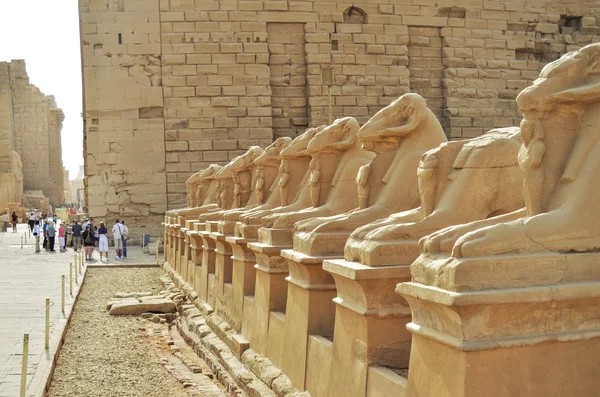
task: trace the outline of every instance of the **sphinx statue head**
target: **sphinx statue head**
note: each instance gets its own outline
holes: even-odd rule
[[[320,126],[307,129],[304,133],[300,135],[293,140],[290,145],[282,149],[280,154],[283,159],[288,159],[298,157],[306,157],[311,155],[308,151],[308,146],[310,142],[318,132],[319,133],[328,126],[322,125]]]
[[[292,142],[292,138],[286,137],[282,137],[275,140],[272,144],[267,147],[261,155],[257,157],[254,163],[256,166],[267,167],[278,167],[281,161],[281,154],[283,150],[290,146]]]
[[[233,173],[237,173],[247,169],[254,165],[254,161],[258,158],[263,154],[264,150],[258,146],[252,146],[243,154],[234,158],[231,162],[230,168]]]
[[[425,99],[418,94],[411,93],[407,93],[397,99],[389,105],[382,109],[360,128],[358,135],[359,139],[367,149],[371,148],[374,142],[382,142],[389,141],[396,142],[407,134],[418,130],[418,126],[428,118],[430,112],[427,106]]]
[[[308,152],[314,156],[321,153],[336,152],[342,152],[357,144],[357,136],[360,126],[357,120],[351,117],[344,118],[335,120],[334,123],[320,130],[310,141],[307,148]]]

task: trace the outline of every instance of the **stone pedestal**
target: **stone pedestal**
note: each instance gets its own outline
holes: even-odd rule
[[[284,330],[283,343],[286,352],[282,357],[281,369],[290,379],[295,387],[301,390],[307,390],[307,364],[309,335],[315,335],[332,338],[333,334],[335,315],[335,305],[332,299],[336,297],[335,282],[330,274],[322,269],[323,257],[312,257],[293,250],[285,250],[281,252],[281,256],[288,260],[289,276],[288,275],[286,318]]]
[[[248,244],[257,241],[231,236],[227,236],[226,241],[230,244],[232,252],[231,258],[233,267],[232,276],[232,289],[231,308],[232,326],[238,332],[242,332],[249,338],[251,331],[243,319],[253,317],[253,306],[251,311],[243,305],[247,297],[253,300],[255,293],[256,271],[255,266],[256,262],[256,258],[253,251],[248,248]]]
[[[189,242],[190,256],[190,267],[193,268],[193,283],[192,285],[194,290],[202,300],[206,301],[206,296],[202,294],[200,286],[200,282],[202,275],[202,248],[203,244],[202,239],[199,235],[197,231],[193,230],[188,230],[186,233],[186,237]]]
[[[180,268],[180,272],[179,272],[182,277],[189,285],[193,285],[194,280],[194,275],[193,273],[195,269],[191,266],[189,262],[190,250],[190,242],[187,233],[190,230],[186,227],[181,227],[179,233],[183,236],[181,237],[182,243],[182,251],[179,257]]]
[[[177,236],[178,236],[178,232],[180,225],[176,223],[171,223],[167,225],[167,232],[169,236],[169,252],[168,261],[171,266],[178,272],[179,272],[176,259],[177,255],[177,251],[179,243]]]
[[[235,228],[235,235],[239,237],[249,240],[253,240],[258,241],[258,230],[263,226],[259,225],[250,225],[240,222],[238,222]]]
[[[210,237],[210,232],[205,230],[206,231],[198,231],[198,235],[202,240],[202,259],[201,276],[198,284],[200,292],[199,297],[206,297],[204,300],[210,307],[215,308],[215,282],[216,278],[215,273],[215,262],[216,264],[215,251],[216,245],[215,240]]]
[[[519,396],[537,397],[558,396],[597,397],[600,387],[600,255],[596,253],[586,254],[548,254],[455,259],[436,257],[420,257],[412,267],[414,277],[413,282],[399,284],[396,290],[409,302],[412,312],[412,321],[407,327],[413,335],[408,390],[408,396],[430,397]]]
[[[230,310],[232,295],[232,277],[233,267],[231,245],[226,241],[226,237],[223,233],[213,232],[208,236],[214,240],[215,248],[215,302],[216,304],[215,309],[228,320],[231,319]]]
[[[420,250],[418,244],[418,239],[413,240],[406,240],[400,241],[396,240],[386,241],[371,241],[365,240],[361,245],[361,249],[357,250],[359,258],[358,262],[373,267],[387,266],[389,264],[411,264],[420,254]]]
[[[325,260],[322,268],[332,274],[337,288],[335,324],[328,392],[329,397],[341,396],[366,397],[368,366],[384,366],[394,368],[407,368],[411,342],[410,334],[405,327],[410,320],[410,310],[406,301],[394,295],[394,285],[400,282],[411,280],[409,266],[370,267],[358,263],[341,260]]]
[[[255,265],[256,273],[254,308],[254,316],[252,326],[250,343],[254,350],[271,359],[277,366],[279,362],[283,335],[276,335],[275,327],[271,333],[269,324],[272,318],[271,312],[280,312],[276,320],[283,320],[287,299],[287,283],[285,279],[288,274],[287,261],[280,256],[281,250],[292,248],[293,240],[292,241],[293,229],[284,229],[263,228],[259,230],[259,242],[247,244],[249,248],[254,251],[257,264]]]

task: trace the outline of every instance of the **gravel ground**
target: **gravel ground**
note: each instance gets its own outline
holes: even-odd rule
[[[53,377],[49,393],[50,397],[78,396],[134,397],[182,397],[188,395],[179,383],[158,364],[159,359],[153,349],[140,338],[145,323],[140,317],[124,316],[110,316],[106,309],[106,302],[118,292],[143,291],[159,292],[161,288],[158,280],[162,273],[160,269],[146,268],[119,269],[88,269],[85,284],[78,299],[64,345],[61,351]]]

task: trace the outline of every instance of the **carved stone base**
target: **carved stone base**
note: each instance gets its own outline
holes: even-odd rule
[[[351,232],[321,233],[296,232],[294,236],[294,249],[298,252],[302,252],[310,256],[319,257],[335,256],[336,257],[343,257],[343,248]]]
[[[284,335],[273,335],[270,328],[271,312],[280,312],[282,315],[285,311],[287,299],[287,283],[285,279],[288,274],[287,261],[280,256],[281,250],[292,248],[292,239],[293,231],[289,229],[274,229],[260,228],[259,233],[261,242],[248,244],[249,248],[254,251],[257,263],[255,266],[256,274],[254,305],[254,315],[250,339],[251,345],[255,351],[268,357],[276,363],[280,356],[276,352],[280,352],[280,346],[269,346],[269,340],[280,341]]]
[[[401,265],[410,265],[420,254],[420,250],[418,244],[418,240],[395,240],[383,242],[365,240],[358,242],[350,240],[349,245],[346,250],[351,252],[354,257],[355,261],[374,267],[387,266],[390,264]]]
[[[226,236],[220,233],[210,233],[209,237],[214,240],[215,248],[215,310],[223,315],[227,318],[231,317],[230,313],[232,293],[232,276],[233,266],[231,257],[232,253],[230,244],[225,241]]]
[[[217,229],[218,227],[218,232],[224,235],[234,235],[237,222],[238,221],[227,221],[223,220],[218,222]]]
[[[194,290],[202,300],[206,300],[206,296],[202,294],[200,286],[200,282],[202,275],[202,247],[203,243],[201,238],[196,231],[192,230],[188,230],[186,233],[188,239],[190,243],[190,262],[194,269],[194,281],[193,286]]]
[[[335,323],[331,364],[329,374],[328,397],[340,396],[366,397],[368,368],[372,365],[378,365],[395,368],[408,368],[411,337],[405,326],[410,320],[410,310],[405,300],[393,296],[394,285],[400,282],[411,280],[409,266],[370,267],[358,263],[341,260],[325,260],[322,268],[332,274],[337,288]]]
[[[232,251],[231,257],[233,265],[232,280],[232,291],[231,316],[233,321],[232,325],[236,331],[241,332],[241,329],[244,317],[244,308],[245,297],[254,297],[255,293],[256,271],[255,266],[256,262],[256,258],[253,251],[248,248],[248,243],[255,242],[238,237],[228,236],[225,240],[230,244]]]
[[[412,267],[415,281],[399,284],[396,290],[409,302],[412,312],[412,321],[407,327],[413,334],[408,396],[438,397],[513,396],[543,397],[552,395],[586,397],[596,396],[600,387],[600,293],[600,254],[548,254],[467,258],[420,257]]]
[[[243,238],[249,240],[258,240],[258,230],[263,226],[259,225],[248,225],[241,222],[237,222],[235,229],[235,236]]]
[[[213,308],[215,307],[215,295],[214,286],[216,277],[215,276],[215,264],[216,260],[215,255],[215,247],[216,249],[215,241],[209,237],[210,233],[206,231],[199,231],[198,234],[202,239],[202,268],[200,280],[198,282],[200,291],[199,296],[205,296],[207,304]]]
[[[322,269],[323,257],[312,257],[293,250],[283,250],[280,255],[288,260],[289,271],[287,297],[286,317],[283,341],[286,351],[282,358],[281,369],[290,379],[293,385],[300,390],[307,390],[307,364],[309,335],[317,335],[327,337],[333,337],[335,314],[335,306],[333,299],[336,295],[335,283],[331,275]]]

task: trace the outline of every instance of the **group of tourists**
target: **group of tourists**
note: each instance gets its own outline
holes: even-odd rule
[[[82,248],[85,252],[86,261],[93,261],[93,254],[96,249],[100,255],[100,261],[104,260],[108,261],[109,243],[109,232],[103,221],[97,227],[94,218],[84,219],[82,225],[75,219],[70,227],[71,245],[76,253]],[[56,252],[55,247],[56,240],[58,237],[59,252],[66,252],[67,235],[68,231],[64,222],[58,223],[57,215],[53,214],[52,219],[44,212],[34,210],[25,214],[32,233],[36,239],[36,252],[41,252],[39,241],[43,238],[42,247],[49,252]],[[128,237],[128,229],[124,222],[117,219],[111,230],[116,254],[115,260],[122,260],[127,258],[126,242]],[[15,233],[18,219],[14,211],[10,219]]]
[[[104,259],[108,261],[109,244],[108,235],[108,229],[102,221],[99,227],[95,226],[93,218],[89,220],[85,220],[83,224],[79,226],[76,221],[71,229],[72,231],[75,251],[83,245],[85,252],[86,261],[93,261],[93,253],[96,248],[100,254],[100,262]],[[122,260],[127,258],[126,242],[128,235],[128,229],[124,222],[117,219],[111,230],[113,238],[116,255],[114,260]]]

